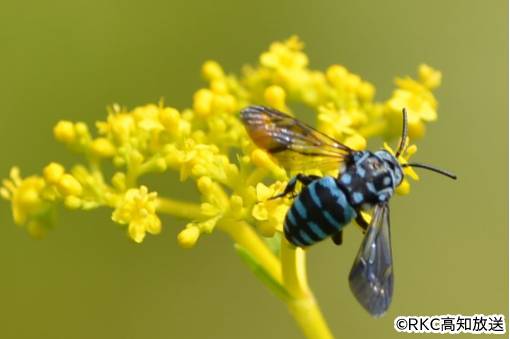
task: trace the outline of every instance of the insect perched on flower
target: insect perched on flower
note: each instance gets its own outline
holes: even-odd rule
[[[361,305],[373,316],[381,316],[386,312],[392,299],[393,289],[393,268],[390,239],[389,200],[398,185],[403,181],[403,167],[418,167],[428,169],[456,180],[456,175],[427,165],[412,163],[399,164],[398,156],[405,151],[407,136],[407,113],[403,108],[403,127],[401,140],[395,156],[386,150],[380,150],[375,152],[354,150],[298,120],[288,115],[271,108],[259,106],[250,106],[241,111],[241,117],[250,136],[257,145],[276,157],[284,168],[301,171],[309,169],[338,170],[338,177],[298,174],[291,178],[283,192],[270,199],[274,199],[292,195],[295,199],[285,218],[284,233],[289,242],[300,247],[307,247],[330,236],[337,245],[342,243],[342,229],[354,219],[364,230],[365,235],[349,276],[350,288]],[[375,208],[370,223],[365,220],[361,212],[370,210]],[[301,183],[303,188],[299,194],[295,193],[297,181]]]

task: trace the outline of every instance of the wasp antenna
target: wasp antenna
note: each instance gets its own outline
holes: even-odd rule
[[[402,152],[403,152],[406,145],[408,130],[407,111],[404,107],[402,111],[403,115],[403,123],[402,134],[399,146],[395,155],[396,158],[398,158]]]
[[[408,164],[403,164],[402,167],[413,167],[426,169],[448,177],[455,180],[457,179],[457,176],[454,174],[445,170],[439,169],[429,165],[416,163],[406,163]]]

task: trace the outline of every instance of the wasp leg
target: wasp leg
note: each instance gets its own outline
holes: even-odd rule
[[[343,231],[341,230],[331,236],[331,238],[334,244],[339,246],[340,245],[342,244],[343,240]]]
[[[300,173],[290,179],[286,187],[283,192],[270,198],[269,200],[271,200],[284,197],[290,194],[294,197],[296,195],[295,190],[298,181],[304,186],[306,186],[312,182],[313,181],[321,178],[320,176],[312,175],[308,175],[302,174]]]
[[[364,234],[365,234],[368,228],[369,224],[365,219],[360,212],[358,212],[356,217],[355,220],[357,224],[361,227]]]

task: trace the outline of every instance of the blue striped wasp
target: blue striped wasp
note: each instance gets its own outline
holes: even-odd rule
[[[363,228],[365,234],[349,275],[349,283],[352,292],[360,304],[374,317],[382,316],[390,305],[393,293],[393,267],[390,236],[389,201],[396,188],[403,180],[403,168],[408,166],[422,168],[456,179],[454,174],[431,166],[417,163],[399,163],[398,158],[406,146],[407,132],[407,113],[403,108],[403,125],[401,139],[395,156],[384,149],[375,152],[354,150],[298,120],[272,108],[260,106],[249,106],[241,111],[240,115],[248,133],[256,145],[276,157],[280,164],[287,169],[298,171],[309,169],[338,170],[337,177],[297,174],[290,179],[284,191],[271,199],[292,195],[295,199],[285,217],[284,232],[286,238],[291,244],[304,248],[330,236],[337,245],[342,243],[342,229],[353,220]],[[373,210],[371,221],[367,222],[360,212]],[[294,192],[299,181],[303,187],[299,193]]]

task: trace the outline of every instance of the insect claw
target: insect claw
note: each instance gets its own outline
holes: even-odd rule
[[[284,194],[279,194],[277,195],[276,195],[267,199],[268,200],[274,200],[284,197]]]

